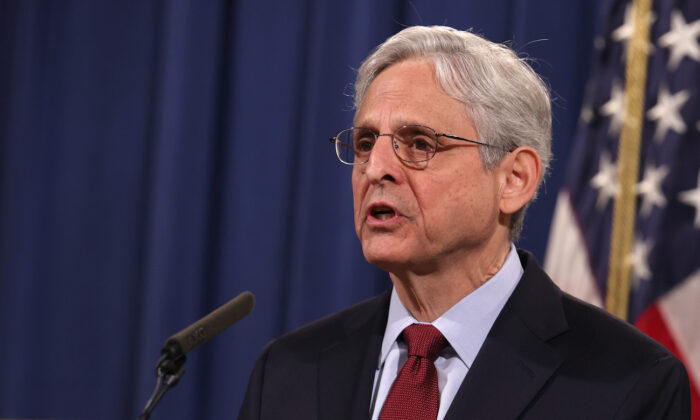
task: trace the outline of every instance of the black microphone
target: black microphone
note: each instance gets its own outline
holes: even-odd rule
[[[177,357],[188,353],[195,348],[209,340],[247,315],[251,312],[255,304],[255,300],[253,295],[250,291],[245,291],[228,302],[196,322],[167,339],[161,353],[170,355],[170,357]]]
[[[245,291],[196,322],[167,339],[161,352],[161,356],[156,366],[155,371],[158,381],[154,392],[140,416],[138,420],[147,420],[155,407],[168,389],[174,387],[185,372],[183,365],[186,360],[186,354],[195,348],[216,336],[221,332],[246,316],[251,312],[255,304],[255,299],[251,292]]]

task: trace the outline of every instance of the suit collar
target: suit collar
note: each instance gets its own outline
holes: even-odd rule
[[[318,369],[319,389],[319,419],[368,419],[371,397],[384,331],[386,325],[390,294],[390,290],[362,305],[362,310],[355,316],[351,317],[346,321],[342,338],[320,352]]]
[[[561,360],[557,353],[548,345],[548,341],[568,329],[561,303],[561,293],[542,270],[530,253],[520,251],[519,255],[525,272],[521,280],[495,322],[444,419],[449,420],[465,418],[476,419],[488,419],[493,418],[506,419],[517,418],[560,365]]]
[[[495,322],[444,419],[453,420],[464,418],[477,419],[508,419],[518,417],[559,366],[562,360],[547,342],[568,329],[561,303],[561,293],[539,266],[530,253],[518,251],[525,273]],[[319,402],[319,419],[368,419],[373,384],[388,314],[390,290],[359,306],[363,308],[345,322],[342,337],[320,352],[318,368]]]
[[[477,354],[493,324],[522,276],[524,271],[515,247],[511,244],[511,251],[500,270],[485,283],[456,303],[437,319],[431,322],[445,337],[466,367],[471,367]],[[380,355],[380,366],[386,359],[390,350],[405,327],[418,322],[405,307],[397,295],[396,288],[392,288],[388,317]]]

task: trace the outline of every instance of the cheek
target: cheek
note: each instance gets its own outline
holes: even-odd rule
[[[494,212],[497,208],[490,185],[483,176],[479,177],[467,171],[458,171],[450,178],[453,182],[425,184],[417,195],[422,204],[423,209],[431,208],[431,215],[424,220],[426,224],[436,223],[436,226],[428,227],[428,233],[441,231],[438,226],[449,231],[449,226],[460,225],[476,226],[482,225],[494,218]]]
[[[471,219],[471,224],[484,227],[494,222],[498,217],[498,194],[494,189],[488,178],[483,177],[478,181],[466,182],[453,192],[454,196],[459,198],[454,201],[461,203],[463,211],[463,217]]]
[[[352,186],[353,198],[355,220],[356,224],[359,220],[358,219],[359,212],[361,212],[362,202],[363,202],[366,189],[363,185],[361,176],[357,170],[353,170],[351,181]]]
[[[351,178],[351,183],[354,201],[356,201],[360,194],[360,185],[359,178],[354,171]]]
[[[450,194],[455,202],[460,202],[465,209],[473,209],[485,203],[482,202],[487,199],[486,198],[480,185],[473,180],[467,180],[467,181],[458,183],[453,189]]]

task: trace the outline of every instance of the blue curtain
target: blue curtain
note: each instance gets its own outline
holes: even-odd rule
[[[164,339],[242,291],[251,289],[258,303],[250,317],[190,354],[185,377],[163,400],[153,419],[212,419],[236,417],[255,357],[267,341],[303,324],[390,287],[387,276],[365,262],[354,234],[349,169],[337,163],[328,138],[351,124],[353,72],[372,48],[407,24],[444,24],[476,31],[497,42],[510,40],[521,55],[536,58],[535,68],[551,85],[554,97],[554,169],[538,202],[530,209],[520,246],[531,249],[542,259],[556,193],[560,186],[577,120],[602,0],[379,1],[373,0],[100,1],[0,0],[0,338],[0,417],[135,419],[155,385],[153,368]]]

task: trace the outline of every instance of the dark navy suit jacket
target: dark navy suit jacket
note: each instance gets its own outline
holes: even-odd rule
[[[548,277],[529,253],[518,251],[525,273],[493,326],[448,411],[445,419],[690,419],[690,395],[688,378],[682,363],[660,345],[628,324],[561,291]],[[324,318],[271,342],[264,349],[255,364],[238,420],[261,419],[369,419],[370,402],[388,311],[390,292],[381,295]]]

